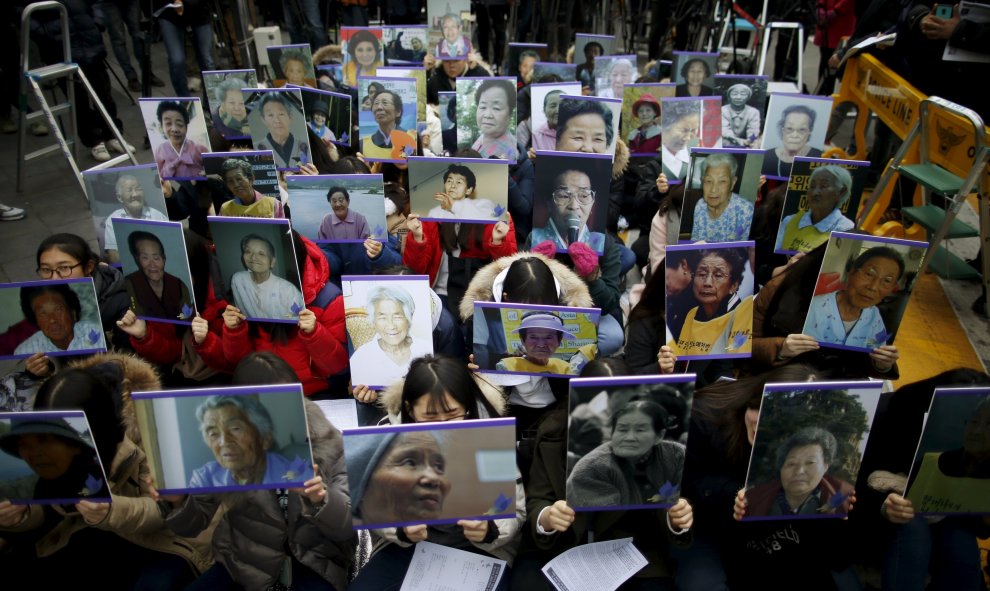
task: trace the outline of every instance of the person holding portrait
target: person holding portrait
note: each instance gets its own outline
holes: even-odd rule
[[[254,189],[255,177],[252,165],[248,160],[241,158],[227,158],[221,166],[221,178],[225,187],[233,195],[233,199],[223,203],[220,208],[220,215],[236,217],[285,218],[282,202],[274,197],[262,194]]]
[[[184,102],[164,100],[158,104],[156,111],[157,117],[164,140],[154,151],[155,159],[162,177],[166,179],[176,178],[183,179],[201,177],[203,172],[202,154],[211,150],[208,146],[201,145],[187,137],[190,120],[190,114]]]
[[[553,190],[545,199],[549,216],[545,226],[533,228],[528,241],[531,246],[549,240],[559,249],[565,250],[573,242],[583,242],[596,252],[604,251],[605,244],[605,234],[591,231],[587,225],[594,207],[596,192],[592,187],[591,180],[587,173],[573,168],[561,172],[556,178]]]
[[[776,248],[787,251],[808,252],[829,239],[830,233],[834,231],[848,231],[855,227],[854,222],[846,217],[841,210],[848,202],[852,191],[853,181],[850,172],[842,166],[834,165],[825,165],[815,168],[811,173],[806,194],[807,209],[784,217],[780,224],[776,241]]]
[[[813,157],[819,157],[823,154],[821,150],[808,145],[812,134],[817,116],[816,112],[808,106],[801,104],[792,104],[784,109],[776,125],[776,129],[781,142],[781,146],[766,150],[763,166],[763,175],[782,178],[789,178],[794,158],[798,156]]]
[[[295,137],[292,132],[294,113],[299,111],[299,107],[292,103],[290,99],[281,92],[265,92],[254,108],[260,110],[263,123],[268,133],[255,145],[255,150],[272,150],[274,154],[277,168],[297,168],[302,164],[310,161],[309,146],[306,139]]]
[[[82,318],[82,305],[78,296],[67,283],[49,285],[27,286],[20,288],[20,307],[24,317],[37,331],[17,346],[14,351],[14,355],[19,355],[93,349],[99,345],[103,339],[102,327],[98,324]]]
[[[416,338],[411,333],[416,309],[416,305],[410,294],[399,286],[375,286],[368,294],[366,306],[367,317],[375,329],[375,338],[356,349],[350,360],[353,374],[355,367],[363,374],[374,377],[374,383],[387,385],[404,376],[412,360],[432,352],[432,341]],[[356,383],[372,383],[371,380],[355,378]]]
[[[364,156],[368,157],[386,159],[400,159],[407,155],[416,153],[416,139],[414,130],[403,130],[402,125],[402,118],[404,111],[404,107],[401,96],[393,90],[382,90],[376,94],[372,102],[371,109],[377,128],[373,135],[362,138],[361,149]]]
[[[253,233],[243,237],[240,242],[241,262],[245,270],[234,273],[231,279],[231,284],[234,300],[247,317],[274,319],[293,318],[298,314],[293,310],[300,310],[304,308],[301,289],[272,272],[277,262],[275,246],[269,239]]]
[[[161,221],[168,221],[168,217],[164,213],[146,205],[145,200],[144,190],[138,178],[133,175],[125,173],[119,176],[115,185],[115,197],[122,207],[109,214],[104,223],[104,246],[110,263],[119,262],[116,235],[113,228],[113,219],[120,218],[139,219]]]
[[[692,242],[702,241],[716,243],[745,240],[749,237],[754,211],[753,204],[733,191],[739,178],[737,174],[738,162],[732,154],[719,153],[708,156],[701,161],[700,166],[702,185],[702,198],[696,204],[693,217],[691,237]]]
[[[188,286],[177,277],[166,272],[166,256],[163,244],[157,235],[146,231],[133,231],[128,236],[128,248],[139,269],[125,276],[125,284],[131,299],[131,306],[136,315],[165,319],[189,320],[194,312]]]

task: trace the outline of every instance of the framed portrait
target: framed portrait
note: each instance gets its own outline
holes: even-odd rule
[[[266,49],[273,72],[273,86],[279,88],[289,84],[296,86],[316,87],[316,77],[311,48],[308,43],[291,45],[269,46]]]
[[[381,27],[353,27],[345,26],[340,28],[341,47],[343,66],[343,84],[356,89],[359,76],[375,76],[377,68],[384,65],[383,33]]]
[[[768,76],[716,74],[714,84],[714,93],[722,98],[722,134],[723,146],[727,148],[759,148],[761,144],[767,103]]]
[[[167,209],[157,165],[153,164],[118,167],[107,169],[82,171],[100,253],[105,253],[111,264],[119,261],[118,250],[113,228],[113,219],[120,218],[145,219],[163,221],[168,221]]]
[[[258,88],[258,80],[256,71],[252,69],[238,70],[202,71],[202,77],[213,126],[228,140],[241,140],[250,138],[250,129],[244,97],[243,88]]]
[[[714,77],[718,71],[717,67],[718,53],[692,52],[674,51],[671,69],[671,79],[676,85],[675,96],[680,97],[693,97],[714,96]]]
[[[417,82],[415,78],[360,77],[358,81],[358,94],[360,109],[358,118],[361,142],[361,151],[369,161],[403,163],[405,159],[416,154],[417,148]]]
[[[427,11],[429,27],[429,37],[431,52],[438,60],[452,59],[463,60],[474,50],[471,41],[473,30],[474,18],[471,12],[471,5],[470,0],[427,0]]]
[[[613,35],[603,35],[583,33],[575,33],[575,63],[579,63],[582,56],[587,58],[590,52],[592,58],[600,56],[609,56],[615,54],[616,37]],[[590,61],[588,58],[584,61]]]
[[[361,384],[373,389],[384,389],[395,381],[404,377],[412,360],[433,353],[433,314],[439,314],[440,301],[433,296],[427,276],[346,275],[341,277],[350,356],[351,382],[356,385]]]
[[[507,221],[508,193],[508,161],[464,158],[410,157],[409,162],[409,178],[411,210],[419,214],[423,220],[492,223]]]
[[[755,244],[752,240],[711,244],[672,245],[667,248],[669,260],[666,264],[666,316],[669,338],[667,343],[680,360],[739,358],[751,357],[752,351],[753,293],[754,280],[752,271]]]
[[[743,520],[780,520],[826,518],[845,518],[851,507],[851,499],[881,394],[882,383],[878,381],[851,381],[853,382],[779,383],[766,385],[755,425],[746,424],[750,433],[755,435],[745,486],[747,507]]]
[[[299,383],[243,387],[225,387],[143,392],[132,393],[147,460],[158,490],[164,494],[188,494],[221,493],[258,489],[300,488],[315,475],[302,387]]]
[[[574,378],[570,381],[569,412],[567,438],[566,501],[576,511],[590,511],[670,508],[680,496],[694,384],[694,374],[601,378]]]
[[[544,77],[552,75],[559,76],[564,82],[572,82],[577,80],[576,69],[578,65],[574,64],[539,61],[533,66],[533,82],[540,82]]]
[[[557,128],[557,117],[562,99],[562,95],[581,95],[580,82],[551,82],[549,83],[534,83],[529,86],[531,102],[530,111],[532,146],[535,150],[556,150]]]
[[[927,242],[836,232],[831,233],[802,333],[814,338],[820,346],[866,352],[893,343],[928,246]]]
[[[540,163],[536,171],[536,189],[533,195],[542,196],[533,202],[533,226],[528,243],[530,247],[548,240],[554,243],[558,252],[566,252],[570,242],[583,242],[600,255],[604,253],[605,243],[605,232],[612,164],[612,157],[606,154],[536,151]]]
[[[600,309],[485,302],[474,302],[472,350],[475,362],[483,372],[529,375],[543,375],[570,376],[578,375],[587,362],[597,357],[597,327],[600,316]]]
[[[637,55],[607,55],[594,58],[594,72],[593,70],[595,96],[622,100],[625,84],[634,83],[638,77],[637,70]]]
[[[204,154],[204,166],[208,178],[222,184],[224,195],[229,202],[237,197],[244,198],[241,202],[255,199],[255,195],[249,195],[247,190],[275,199],[280,199],[278,183],[278,175],[272,150],[259,151],[216,152]],[[222,205],[220,215],[244,215],[243,212],[224,211]]]
[[[161,178],[167,180],[201,180],[205,178],[202,160],[203,153],[212,151],[202,105],[200,98],[177,97],[175,98],[139,98],[139,104],[146,130]]]
[[[306,123],[316,136],[320,138],[326,144],[333,144],[350,147],[351,143],[351,133],[352,99],[350,95],[334,92],[300,87],[303,104],[303,110]]]
[[[120,219],[114,226],[118,244],[124,248],[121,258],[125,286],[131,299],[131,308],[140,319],[180,324],[190,324],[197,310],[188,256],[181,223],[143,220]]]
[[[435,525],[455,523],[461,519],[484,520],[515,518],[517,514],[516,499],[515,418],[499,418],[369,427],[347,430],[343,433],[344,453],[349,481],[354,529],[362,529],[424,524]]]
[[[428,52],[428,25],[400,25],[398,26],[382,26],[382,41],[385,46],[385,62],[392,65],[422,65],[425,57]]]
[[[794,157],[803,156],[814,158],[821,157],[825,146],[825,138],[833,101],[832,97],[783,93],[771,93],[768,105],[761,149],[766,151],[763,174],[770,179],[785,180],[789,177]]]
[[[344,83],[344,69],[342,64],[321,64],[316,66],[318,89],[328,91],[345,93],[350,87]]]
[[[0,497],[16,505],[46,504],[51,505],[72,505],[84,500],[96,503],[113,503],[103,463],[113,459],[100,457],[84,411],[58,411],[0,412]]]
[[[388,239],[384,199],[384,186],[381,174],[346,174],[342,175],[290,175],[286,177],[287,189],[293,212],[293,228],[302,235],[317,243],[362,243],[369,238],[384,242]]]
[[[656,157],[660,151],[661,141],[661,110],[660,97],[674,97],[675,85],[671,83],[634,83],[625,85],[621,113],[621,136],[625,141],[632,156],[645,156]]]
[[[415,78],[417,99],[416,121],[421,122],[426,121],[427,73],[426,69],[421,66],[406,65],[408,66],[388,66],[378,68],[377,76],[384,78]]]
[[[614,158],[617,137],[616,132],[618,127],[617,123],[621,115],[622,99],[614,99],[579,95],[561,95],[558,111],[556,150],[564,152],[587,152],[599,154],[606,154]]]
[[[694,98],[690,97],[661,97],[661,153],[662,169],[671,184],[677,184],[684,181],[688,173],[690,162],[690,150],[694,148],[721,148],[721,99],[717,97]]]
[[[516,76],[524,82],[528,83],[534,80],[533,74],[535,63],[548,60],[548,45],[544,43],[520,43],[510,42],[508,46],[508,55],[506,65],[506,74],[510,76]]]
[[[0,350],[0,360],[26,359],[36,353],[43,353],[50,357],[105,352],[107,346],[96,293],[92,278],[64,279],[0,284],[0,325],[3,329],[4,338]]]
[[[312,162],[311,150],[303,111],[301,91],[297,88],[284,87],[276,89],[259,89],[251,92],[248,101],[252,141],[255,150],[269,150],[273,152],[277,170],[298,170],[301,165]]]
[[[717,149],[694,148],[690,150],[691,163],[682,206],[679,241],[692,243],[700,241],[711,243],[732,242],[749,239],[756,201],[758,194],[764,152],[760,150],[732,149],[725,148]]]
[[[513,77],[467,78],[456,78],[458,148],[468,148],[476,150],[485,158],[498,158],[515,162],[518,158],[518,149],[515,137],[517,105],[516,82]]]
[[[300,276],[289,220],[209,216],[208,221],[215,244],[217,261],[225,288],[226,299],[239,309],[250,320],[254,320],[295,324],[301,311],[305,309]]]
[[[990,475],[986,470],[986,462],[978,460],[990,444],[990,388],[936,388],[925,422],[904,496],[911,501],[916,513],[923,515],[990,514]]]

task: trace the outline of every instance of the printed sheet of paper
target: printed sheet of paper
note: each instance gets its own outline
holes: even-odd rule
[[[506,567],[505,561],[424,541],[417,543],[415,552],[402,585],[399,591],[461,591],[466,590],[491,591],[497,587]]]
[[[613,591],[647,564],[646,557],[632,544],[632,537],[623,539],[600,542],[577,546],[559,555],[547,563],[542,571],[558,591]]]
[[[947,44],[943,54],[943,60],[948,61],[958,61],[980,63],[985,63],[990,62],[990,55],[985,52],[980,52],[963,49]],[[958,11],[961,18],[981,24],[990,23],[990,5],[962,1],[959,5]]]
[[[360,427],[359,420],[357,414],[356,400],[352,399],[344,399],[340,400],[324,400],[314,401],[320,408],[330,423],[339,430],[351,429]]]

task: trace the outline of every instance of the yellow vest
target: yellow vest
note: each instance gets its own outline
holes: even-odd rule
[[[695,318],[699,308],[695,307],[688,312],[677,342],[668,343],[678,357],[688,355],[741,354],[750,354],[752,349],[752,337],[753,297],[749,296],[730,312],[709,321],[700,321]]]
[[[539,365],[531,362],[527,359],[523,357],[507,357],[497,362],[507,371],[535,373],[549,373],[565,375],[569,373],[569,365],[566,361],[556,358],[550,358],[547,365]]]
[[[781,246],[781,250],[786,250],[800,252],[809,252],[824,242],[828,240],[830,234],[819,231],[814,225],[810,225],[804,228],[799,228],[799,223],[805,212],[801,210],[794,215],[790,221],[786,224]]]
[[[275,212],[275,198],[268,196],[264,196],[263,198],[257,199],[250,205],[239,204],[236,200],[232,199],[222,204],[220,211],[221,216],[239,217],[274,218]]]

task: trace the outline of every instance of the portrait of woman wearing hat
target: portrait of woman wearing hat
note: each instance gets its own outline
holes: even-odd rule
[[[632,113],[640,125],[630,132],[627,139],[630,152],[634,154],[655,154],[659,152],[661,145],[660,112],[661,110],[659,102],[652,94],[645,93],[633,104]]]
[[[315,135],[328,144],[336,140],[335,134],[327,125],[329,110],[328,104],[323,101],[316,101],[309,111],[310,117],[308,124]]]
[[[504,371],[539,373],[566,374],[572,373],[567,361],[553,357],[564,338],[575,339],[575,335],[564,329],[563,321],[557,315],[546,312],[531,312],[524,315],[519,327],[512,331],[519,333],[523,351],[521,356],[503,358],[496,365],[494,369]]]

